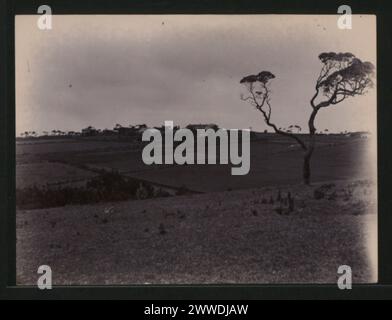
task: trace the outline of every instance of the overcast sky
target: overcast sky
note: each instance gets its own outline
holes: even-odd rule
[[[95,16],[70,15],[53,17],[53,30],[40,31],[37,26],[37,16],[16,16],[16,134],[26,130],[78,130],[89,125],[99,128],[111,128],[117,123],[124,125],[143,123],[160,126],[166,120],[173,120],[176,124],[185,125],[189,123],[215,123],[224,128],[252,128],[257,131],[267,129],[259,112],[239,99],[243,89],[239,82],[242,77],[265,70],[271,71],[276,77],[271,84],[273,113],[272,120],[280,127],[287,127],[291,124],[305,126],[310,113],[309,101],[314,92],[314,85],[321,67],[318,55],[324,51],[351,52],[361,59],[376,63],[376,16],[354,16],[352,30],[337,29],[337,16],[251,15],[159,15],[151,16],[131,15]],[[321,110],[316,121],[316,128],[335,132],[365,130],[375,131],[376,126],[376,88],[364,96],[351,98],[338,105]]]

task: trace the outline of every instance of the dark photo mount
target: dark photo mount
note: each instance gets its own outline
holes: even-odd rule
[[[17,248],[17,226],[29,229],[36,222],[29,216],[29,210],[40,210],[42,215],[48,215],[41,233],[45,230],[55,234],[61,223],[68,224],[56,218],[59,216],[58,209],[50,216],[51,210],[66,205],[86,205],[94,208],[94,203],[102,203],[102,210],[97,215],[92,209],[91,218],[81,231],[76,227],[64,230],[75,231],[75,234],[66,234],[75,238],[75,241],[90,241],[92,235],[84,235],[82,231],[100,232],[114,223],[116,227],[124,227],[119,217],[123,201],[141,200],[130,207],[147,223],[134,222],[141,231],[135,235],[140,246],[152,244],[145,240],[148,237],[156,240],[158,248],[162,240],[170,242],[170,237],[179,230],[173,229],[171,219],[176,219],[176,223],[188,229],[187,222],[200,213],[200,219],[211,219],[200,224],[200,220],[185,233],[191,237],[199,228],[206,228],[212,234],[215,229],[211,226],[220,225],[221,221],[209,211],[215,210],[219,215],[220,211],[199,195],[206,187],[212,192],[224,192],[229,197],[239,197],[243,211],[250,224],[261,223],[257,222],[267,205],[278,219],[290,219],[292,211],[307,210],[299,206],[302,201],[299,191],[281,187],[267,191],[257,191],[257,182],[247,182],[243,187],[237,177],[231,177],[224,187],[219,182],[205,183],[192,179],[194,183],[180,180],[187,175],[189,170],[177,174],[178,184],[166,183],[167,179],[148,174],[128,175],[121,170],[107,170],[107,160],[104,153],[118,147],[119,154],[124,152],[124,147],[140,133],[140,137],[145,128],[142,125],[102,124],[102,129],[81,125],[79,134],[78,129],[64,127],[64,129],[51,131],[46,127],[38,134],[33,128],[19,126],[21,123],[16,114],[18,71],[16,65],[16,16],[37,15],[37,8],[43,4],[51,7],[54,15],[66,15],[84,14],[86,17],[93,15],[135,15],[150,14],[159,17],[159,15],[197,14],[254,15],[254,14],[336,15],[340,2],[290,1],[274,1],[269,3],[255,1],[145,1],[132,3],[132,1],[47,1],[41,4],[39,1],[6,1],[1,3],[2,41],[0,56],[2,62],[0,88],[2,102],[0,110],[1,154],[0,181],[1,182],[0,207],[1,261],[1,298],[19,299],[19,298],[55,299],[126,298],[126,299],[311,299],[317,297],[323,299],[363,299],[392,298],[392,237],[389,231],[392,227],[390,190],[392,187],[390,161],[391,111],[387,106],[391,105],[391,94],[387,79],[392,67],[389,59],[391,53],[391,8],[388,8],[388,1],[350,1],[343,4],[351,6],[354,15],[376,15],[377,54],[376,61],[371,61],[375,68],[374,85],[372,89],[377,96],[377,181],[374,189],[363,182],[349,186],[325,182],[345,174],[347,168],[337,169],[335,177],[324,179],[316,169],[306,178],[306,159],[311,154],[311,164],[320,161],[317,148],[327,137],[332,138],[332,132],[315,133],[316,144],[313,145],[312,138],[300,133],[300,130],[309,130],[294,123],[284,122],[284,118],[279,118],[279,94],[284,95],[284,92],[279,92],[279,73],[273,67],[261,65],[234,75],[239,91],[243,87],[245,94],[238,97],[236,104],[241,116],[253,118],[268,131],[255,133],[255,137],[251,128],[251,153],[254,142],[265,139],[274,145],[287,143],[287,147],[299,149],[298,163],[296,161],[293,166],[298,166],[304,158],[305,163],[301,170],[292,175],[296,181],[299,176],[298,185],[301,185],[303,178],[305,183],[313,180],[318,185],[311,190],[312,201],[325,201],[330,203],[340,196],[345,203],[351,204],[352,193],[361,192],[362,199],[369,195],[369,190],[377,190],[377,214],[378,241],[377,282],[368,279],[364,271],[355,283],[355,275],[352,290],[340,290],[337,284],[328,280],[312,284],[311,277],[303,282],[296,280],[264,283],[256,276],[253,282],[237,273],[237,281],[226,281],[224,266],[232,264],[224,254],[218,257],[222,270],[212,275],[219,279],[215,282],[208,279],[180,277],[177,282],[175,278],[163,279],[157,275],[144,281],[133,277],[129,282],[114,282],[116,269],[112,279],[106,282],[106,276],[97,274],[96,282],[81,279],[79,283],[73,279],[64,279],[58,285],[55,280],[52,290],[40,290],[24,268],[23,271],[17,265],[18,254],[29,251],[32,256],[21,256],[24,264],[26,261],[34,261],[34,254],[39,246],[26,247],[26,239]],[[31,175],[20,175],[21,169],[15,169],[19,160],[23,164],[39,159],[49,163],[53,171],[47,175],[57,177],[63,171],[77,170],[78,178],[83,177],[86,187],[65,184],[66,190],[58,188],[57,181],[48,181],[56,185],[56,189],[46,189],[27,184],[34,178]],[[315,57],[316,66],[321,68],[314,73],[316,93],[323,89],[329,99],[336,85],[349,72],[348,87],[353,73],[362,76],[356,79],[360,84],[367,84],[367,77],[373,71],[365,61],[355,70],[341,71],[345,68],[336,71],[340,73],[338,78],[325,74],[325,78],[322,78],[324,66],[335,62],[341,66],[342,61],[351,64],[353,60],[362,57],[327,55]],[[86,141],[115,141],[109,149],[99,147],[100,162],[96,160],[93,166],[87,161],[88,152],[81,155],[71,154],[63,150],[60,156],[53,150],[35,157],[32,141],[42,142],[41,147],[47,141],[84,140],[81,148],[91,148],[90,155],[95,150]],[[63,265],[67,266],[67,254],[74,252],[72,244],[53,242],[47,247],[58,255],[63,255]],[[164,203],[170,205],[167,211],[161,210],[159,219],[144,206],[142,201],[154,201],[165,197]],[[189,130],[212,128],[213,123],[198,127],[199,122],[190,118],[189,122],[178,123],[181,128],[188,126]],[[315,107],[324,108],[312,100],[309,104],[314,93],[310,89],[305,124]],[[65,86],[68,92],[80,90],[77,81],[68,81]],[[160,130],[164,118],[160,121],[147,119],[145,123]],[[162,264],[159,270],[166,270],[168,262],[158,255],[153,263]],[[215,244],[206,249],[206,256],[217,253],[222,248]],[[263,194],[251,199],[242,189],[252,189]],[[222,202],[229,201],[219,197],[221,193],[214,193],[215,201],[220,207]],[[181,196],[184,201],[171,207],[174,197],[172,195]],[[33,70],[32,61],[22,62],[28,73]],[[255,230],[249,228],[249,234],[259,239],[265,239]],[[18,153],[18,140],[24,147],[23,156]],[[336,97],[329,102],[333,107],[341,101]],[[203,268],[212,267],[202,261],[199,273],[203,273]],[[202,246],[208,246],[208,239],[199,238]],[[192,209],[179,209],[186,201]],[[16,210],[23,211],[23,218],[17,219]],[[241,259],[247,259],[246,252],[253,249],[245,248]],[[145,266],[133,265],[142,274]],[[328,233],[333,223],[326,223],[325,232]],[[116,237],[108,237],[105,241],[117,242]],[[234,227],[243,232],[238,222],[233,222]],[[129,250],[141,256],[140,248]],[[244,235],[233,235],[238,236],[233,243],[238,243]],[[283,140],[271,140],[263,133]],[[298,228],[294,221],[287,228]],[[34,167],[35,172],[43,169],[38,165]],[[71,216],[76,213],[68,209],[67,214]],[[323,115],[330,111],[326,108],[321,111]],[[101,246],[98,240],[90,245]],[[346,231],[349,237],[354,237],[350,230]],[[98,261],[89,260],[89,264],[99,263]],[[112,70],[118,70],[115,64],[111,66]],[[39,237],[30,237],[38,243]],[[213,174],[219,177],[220,169]],[[345,93],[351,97],[357,93]],[[245,199],[253,202],[251,207]],[[268,85],[271,91],[263,90]],[[277,76],[276,82],[270,75]],[[169,24],[162,21],[162,27]],[[337,140],[344,136],[337,134]],[[111,125],[113,129],[103,129]],[[197,256],[197,248],[192,247]],[[359,102],[363,97],[355,98]],[[223,119],[223,116],[211,119]],[[200,182],[200,188],[197,187],[197,182]],[[65,191],[68,197],[64,200]],[[318,71],[321,78],[317,79]]]

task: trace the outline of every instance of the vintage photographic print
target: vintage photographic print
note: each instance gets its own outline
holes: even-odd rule
[[[355,14],[343,20],[339,14],[325,15],[206,15],[55,15],[15,15],[16,181],[16,285],[246,284],[332,284],[349,287],[353,283],[377,283],[377,145],[376,16]]]

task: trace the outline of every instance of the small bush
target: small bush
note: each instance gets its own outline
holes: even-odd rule
[[[283,211],[283,208],[282,207],[279,207],[275,208],[275,211],[280,215],[282,215]]]
[[[184,185],[183,185],[177,190],[176,195],[184,195],[189,193],[189,189]]]
[[[138,189],[137,189],[135,194],[137,199],[140,200],[147,199],[149,196],[149,192],[146,187],[145,187],[143,183],[140,183]]]
[[[324,199],[322,198],[327,198],[328,200],[332,200],[336,199],[336,191],[333,189],[337,186],[333,183],[329,183],[331,184],[324,184],[314,190],[314,198],[317,200]]]
[[[315,189],[314,192],[314,198],[317,200],[323,199],[325,196],[325,192],[319,189]]]
[[[40,187],[34,186],[16,190],[16,207],[22,209],[33,209],[40,208],[59,207],[71,204],[86,204],[102,202],[121,201],[131,199],[140,199],[154,196],[153,187],[145,183],[141,183],[140,180],[128,177],[124,177],[115,171],[108,172],[103,170],[99,175],[88,180],[85,186],[69,186],[54,188],[50,188],[47,186]]]
[[[281,192],[279,188],[276,200],[279,201],[281,201],[282,197],[281,196]]]
[[[320,189],[322,189],[326,191],[331,189],[335,187],[336,185],[333,183],[329,183],[331,184],[324,184],[320,186]]]
[[[158,188],[152,191],[153,195],[153,197],[169,197],[170,195],[170,193],[161,189],[162,188]]]
[[[289,202],[288,207],[289,212],[293,212],[294,210],[294,200],[293,198],[289,198]]]
[[[159,234],[163,235],[167,233],[167,232],[163,224],[161,223],[159,226]]]

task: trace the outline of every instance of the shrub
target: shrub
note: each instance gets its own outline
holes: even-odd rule
[[[141,200],[145,199],[149,197],[149,192],[146,187],[145,187],[143,183],[140,183],[138,189],[136,190],[136,194],[135,194],[137,199],[140,200]]]
[[[169,197],[171,194],[169,192],[165,191],[160,188],[156,189],[152,191],[153,195],[153,197]]]
[[[105,200],[113,201],[120,200],[125,200],[130,198],[130,196],[134,196],[140,184],[138,180],[132,178],[124,177],[116,171],[109,172],[104,172],[97,176],[89,180],[86,185],[86,189],[89,190],[98,197],[98,202],[100,199]]]
[[[293,212],[294,210],[294,198],[291,197],[291,195],[288,199],[288,208],[289,212]]]
[[[278,207],[274,209],[276,210],[275,211],[280,215],[282,215],[283,211],[282,207]]]
[[[314,192],[314,198],[317,200],[319,200],[325,197],[325,192],[323,191],[319,188],[317,189],[315,189]]]
[[[333,183],[329,183],[331,184],[324,184],[320,186],[320,188],[326,191],[331,189],[335,187],[336,185]]]
[[[281,199],[281,192],[279,188],[276,200],[279,201],[281,201],[282,197]]]
[[[182,186],[177,190],[176,195],[184,195],[189,193],[189,189],[184,185],[180,185]]]
[[[17,208],[26,209],[46,208],[63,206],[69,204],[85,204],[101,202],[118,201],[132,199],[143,199],[154,196],[153,187],[136,179],[122,176],[116,171],[107,172],[103,170],[99,175],[88,180],[85,186],[80,187],[76,186],[69,186],[54,188],[51,189],[47,186],[40,187],[34,186],[16,190],[16,202]]]
[[[159,233],[162,235],[166,234],[167,232],[163,224],[161,223],[159,226]]]

